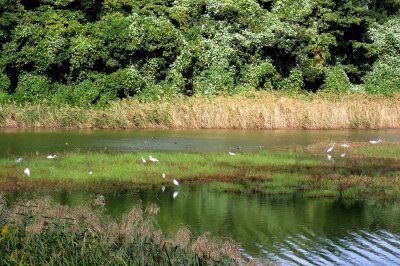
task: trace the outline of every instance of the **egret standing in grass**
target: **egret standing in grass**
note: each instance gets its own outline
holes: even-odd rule
[[[163,171],[163,173],[161,175],[164,180],[166,176],[166,175]]]
[[[58,156],[54,154],[55,155],[49,155],[45,158],[50,159],[54,159]]]
[[[328,153],[327,155],[327,159],[330,161],[333,160],[332,157],[332,155]]]
[[[227,152],[230,153],[228,154],[232,156],[236,155],[236,154],[232,152]]]
[[[175,179],[173,179],[173,184],[177,186],[179,185],[179,182]]]
[[[14,161],[16,164],[20,163],[23,159],[20,157],[18,158]]]
[[[334,142],[332,146],[328,148],[326,152],[328,153],[332,152],[335,145],[335,144]]]
[[[165,190],[165,186],[162,186],[161,189],[163,193]]]
[[[346,153],[342,153],[340,156],[343,158],[344,156],[345,158]]]
[[[27,168],[24,170],[24,174],[26,174],[29,178],[30,176],[30,170],[31,169]]]
[[[349,148],[350,146],[350,144],[345,143],[341,145],[341,146],[345,148]]]
[[[142,163],[146,163],[146,161],[143,156],[141,157]]]
[[[380,140],[382,139],[377,139],[379,140],[370,140],[369,142],[372,144],[376,144],[382,141]]]
[[[89,171],[89,175],[92,175],[93,173],[93,171]]]
[[[149,158],[150,161],[154,163],[158,163],[159,161],[159,160],[155,158],[150,155]]]

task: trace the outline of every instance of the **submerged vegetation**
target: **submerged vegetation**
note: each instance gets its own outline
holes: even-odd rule
[[[305,148],[298,148],[288,151],[270,151],[261,149],[253,152],[244,152],[239,149],[234,151],[236,155],[225,153],[142,152],[127,153],[59,153],[55,159],[49,160],[43,155],[33,155],[17,163],[9,159],[1,159],[0,164],[0,185],[2,189],[11,190],[26,189],[67,188],[108,189],[120,187],[145,186],[174,186],[173,179],[179,180],[179,185],[196,182],[209,182],[213,190],[232,192],[275,194],[285,194],[302,193],[307,196],[314,197],[321,196],[355,198],[400,198],[400,147],[398,143],[383,142],[376,145],[368,143],[352,143],[350,148],[338,146],[327,158],[326,151],[327,143],[316,144]],[[142,162],[142,158],[151,155],[158,159],[159,163]],[[30,177],[24,175],[24,170],[28,165],[30,169]],[[165,179],[161,176],[165,172]]]
[[[183,228],[177,232],[175,237],[169,239],[157,228],[154,217],[160,209],[153,204],[144,208],[139,204],[117,221],[106,216],[102,211],[101,207],[82,206],[72,209],[66,206],[54,205],[47,199],[19,201],[14,207],[9,208],[2,194],[0,194],[0,224],[1,228],[0,241],[0,265],[140,265],[228,265],[243,264],[238,248],[232,240],[220,240],[212,238],[209,234],[204,234],[194,239],[188,228]],[[94,203],[98,205],[99,199]]]
[[[116,0],[34,0],[30,1],[0,0],[0,103],[23,103],[28,102],[85,107],[92,106],[104,107],[114,100],[133,97],[141,101],[157,100],[161,98],[174,98],[178,95],[229,95],[257,90],[277,90],[291,93],[324,91],[333,93],[362,92],[390,95],[399,91],[400,59],[398,30],[400,26],[399,12],[400,4],[398,0],[363,1],[345,0],[293,0],[162,0],[138,1]]]
[[[301,94],[293,97],[283,93],[259,92],[229,97],[193,97],[189,98],[179,97],[173,101],[165,100],[154,102],[140,102],[135,99],[114,102],[107,107],[99,109],[64,106],[56,108],[47,104],[27,104],[22,106],[15,104],[0,105],[0,127],[71,128],[162,128],[185,129],[218,129],[222,128],[229,129],[342,129],[346,128],[359,129],[400,128],[400,94],[390,98],[378,96],[369,96],[365,95],[361,98],[356,94],[341,95],[327,94]]]

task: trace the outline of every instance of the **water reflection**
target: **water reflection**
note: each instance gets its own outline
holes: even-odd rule
[[[385,141],[400,141],[400,130],[358,130],[326,131],[282,130],[257,131],[241,130],[177,130],[173,131],[151,130],[132,130],[110,131],[105,130],[59,131],[35,131],[0,129],[0,157],[18,157],[38,152],[45,155],[67,151],[117,151],[122,152],[148,150],[167,151],[222,151],[226,152],[245,151],[252,151],[262,149],[273,150],[286,149],[295,145],[307,145],[320,142],[344,142],[363,141],[367,142],[371,139],[381,139]]]
[[[165,233],[172,235],[183,225],[188,225],[195,236],[207,231],[215,235],[231,237],[242,244],[244,256],[251,256],[265,257],[284,264],[314,265],[329,264],[398,264],[400,251],[400,226],[398,222],[400,217],[400,202],[360,201],[344,201],[333,199],[305,199],[301,195],[289,196],[268,196],[233,194],[209,192],[206,185],[192,186],[166,187],[164,191],[160,189],[136,190],[125,190],[106,195],[105,212],[117,219],[130,210],[140,199],[145,207],[150,201],[158,204],[161,209],[156,220]],[[95,196],[82,192],[60,192],[52,195],[53,199],[63,204],[76,205],[93,200]],[[174,192],[179,192],[179,196],[173,197]]]

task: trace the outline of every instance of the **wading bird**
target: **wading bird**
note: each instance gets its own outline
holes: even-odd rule
[[[29,178],[30,176],[30,170],[31,169],[27,168],[24,170],[24,174],[26,174]]]
[[[330,162],[332,159],[333,161],[332,156],[331,154],[327,154],[327,158]]]
[[[150,161],[154,163],[158,163],[159,161],[159,160],[155,158],[150,155],[149,158]]]
[[[94,173],[91,171],[89,171],[89,175],[92,175]]]
[[[23,159],[20,157],[18,158],[14,161],[16,164],[20,163]]]
[[[142,163],[146,163],[146,161],[142,155],[141,160],[142,158]]]
[[[379,140],[370,140],[369,142],[372,144],[376,144],[382,141],[380,140],[382,139],[377,139]]]
[[[163,173],[161,175],[163,179],[167,176],[165,175],[167,174]]]
[[[347,154],[343,153],[339,156],[344,157],[345,157],[345,155]]]
[[[179,185],[179,182],[175,179],[173,179],[173,184],[177,186]]]
[[[328,153],[332,152],[333,149],[335,145],[335,144],[334,142],[332,146],[328,148],[326,152]]]
[[[57,155],[49,155],[45,158],[49,159],[53,159],[57,157]]]
[[[173,198],[175,199],[178,195],[179,192],[177,191],[176,190],[173,194]]]
[[[232,156],[235,155],[236,155],[236,154],[232,152],[228,152],[230,156],[231,154]]]
[[[345,143],[341,145],[342,147],[346,148],[350,147],[350,144],[347,144]]]
[[[163,193],[165,190],[165,186],[162,186],[161,189]]]

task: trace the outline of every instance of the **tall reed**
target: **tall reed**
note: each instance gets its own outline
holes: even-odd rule
[[[280,93],[268,92],[257,92],[250,96],[237,95],[233,96],[178,98],[157,102],[141,103],[134,99],[115,102],[105,109],[88,109],[66,106],[56,108],[45,104],[32,104],[21,106],[10,104],[0,106],[0,127],[68,128],[134,128],[211,129],[347,129],[351,128],[364,129],[400,128],[400,94],[390,98],[377,96],[354,94],[343,95],[323,94],[315,94],[292,96]]]
[[[139,204],[135,207],[119,221],[108,218],[101,212],[101,206],[94,210],[88,207],[82,206],[72,209],[65,206],[51,204],[48,199],[32,200],[26,200],[18,203],[11,209],[5,207],[4,197],[0,193],[0,224],[1,228],[0,243],[0,265],[7,265],[213,265],[235,265],[243,262],[237,246],[230,240],[225,241],[213,239],[208,235],[203,235],[195,239],[187,228],[180,229],[175,238],[166,238],[160,230],[155,226],[154,217],[160,209],[155,204],[144,208]]]

